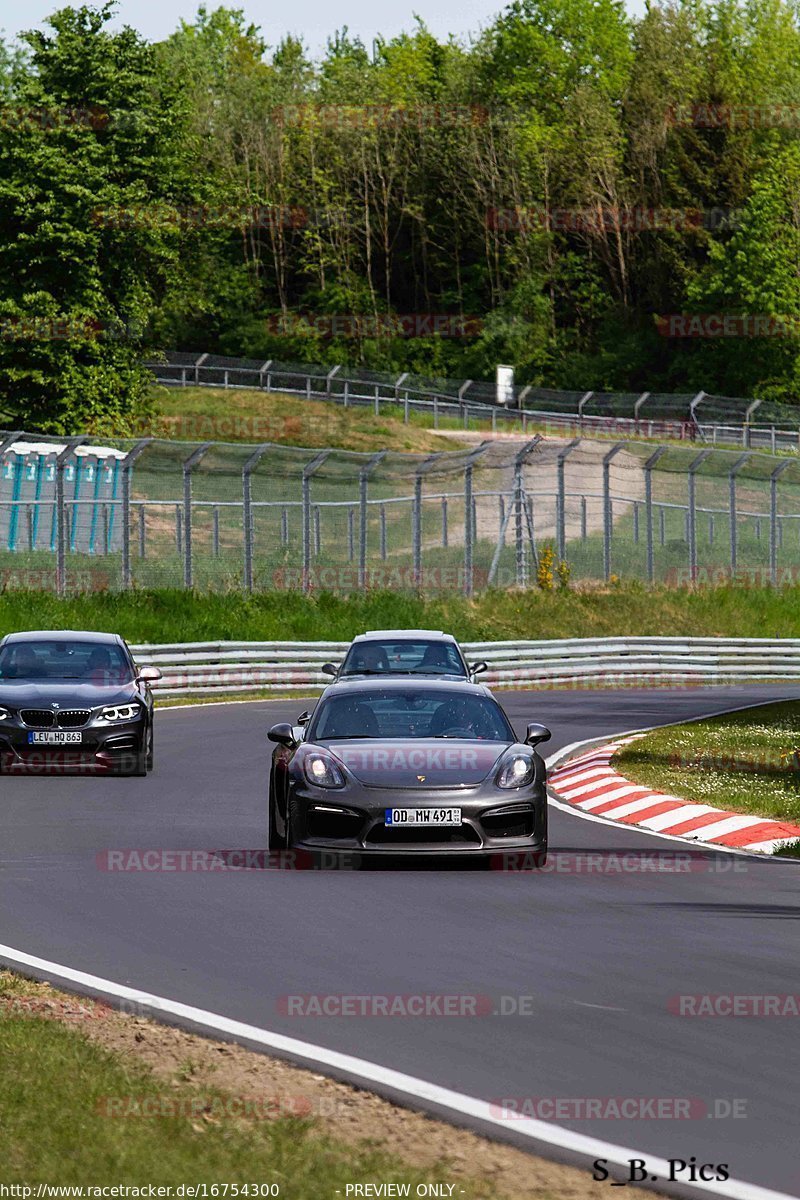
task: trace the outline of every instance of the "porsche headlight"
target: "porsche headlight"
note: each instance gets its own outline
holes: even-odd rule
[[[137,719],[140,715],[142,711],[142,706],[136,703],[126,705],[112,706],[104,708],[99,715],[99,719],[110,723],[131,721]]]
[[[530,754],[522,753],[515,753],[507,758],[503,763],[496,779],[497,786],[506,789],[522,787],[531,783],[535,774],[535,763],[533,758]]]
[[[325,788],[342,788],[345,784],[343,773],[331,756],[317,752],[311,752],[304,757],[304,770],[306,778],[313,785]]]

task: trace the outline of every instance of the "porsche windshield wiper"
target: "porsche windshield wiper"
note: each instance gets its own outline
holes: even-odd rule
[[[370,735],[363,733],[349,733],[351,734],[337,735],[326,734],[320,736],[320,740],[326,741],[335,740],[368,740],[374,740],[377,735]]]

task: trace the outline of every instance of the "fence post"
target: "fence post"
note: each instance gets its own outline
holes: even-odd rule
[[[777,565],[779,534],[778,507],[778,480],[783,471],[790,465],[791,460],[786,460],[774,469],[770,477],[770,570],[771,582],[773,586],[777,586]]]
[[[525,494],[523,470],[528,457],[542,439],[538,434],[534,439],[527,443],[516,456],[514,466],[514,483],[513,490],[514,496],[515,546],[515,582],[517,587],[526,588],[528,583],[527,558],[524,537],[524,514]]]
[[[604,578],[607,583],[610,578],[611,570],[611,557],[612,513],[610,489],[610,464],[616,454],[624,448],[625,443],[621,442],[613,446],[602,459],[603,475],[603,512],[604,520],[603,553],[603,562]]]
[[[311,527],[310,484],[311,477],[322,465],[332,451],[324,450],[307,463],[303,470],[302,477],[302,589],[305,594],[310,590]]]
[[[253,588],[254,573],[253,568],[254,561],[251,476],[258,463],[271,444],[267,443],[258,446],[245,462],[242,471],[243,505],[244,586],[246,591],[251,592]]]
[[[414,479],[414,495],[412,511],[412,579],[414,586],[418,588],[422,582],[422,477],[442,456],[441,452],[427,457],[423,461],[417,468]]]
[[[593,391],[587,391],[582,397],[577,406],[578,426],[579,435],[583,433],[583,408],[593,395]]]
[[[87,440],[86,436],[79,436],[68,440],[65,446],[56,456],[55,476],[56,488],[56,543],[57,547],[56,580],[57,595],[64,596],[66,589],[66,522],[64,488],[64,472],[67,460],[79,445],[84,444]]]
[[[384,450],[372,456],[361,469],[359,475],[359,500],[360,512],[358,581],[360,590],[366,590],[367,582],[367,553],[368,531],[368,481],[371,474],[388,452]],[[385,550],[385,511],[382,528],[383,549]]]
[[[651,394],[648,390],[640,395],[634,404],[634,430],[637,437],[640,433],[640,422],[639,413],[642,406],[647,400]]]
[[[326,376],[326,394],[329,398],[331,395],[331,387],[332,381],[335,376],[341,369],[341,365],[335,365]]]
[[[264,374],[269,371],[269,369],[273,360],[268,360],[264,362],[259,370],[259,387],[264,390]],[[269,376],[266,377],[268,381],[266,390],[269,391]]]
[[[387,557],[387,533],[386,510],[385,504],[381,504],[380,509],[380,552],[381,558],[384,562]]]
[[[184,515],[183,522],[184,580],[185,589],[191,589],[193,585],[192,528],[192,472],[194,468],[211,448],[214,443],[208,442],[200,446],[190,454],[183,463]]]
[[[581,438],[575,438],[559,454],[557,458],[557,512],[556,529],[557,553],[559,560],[565,559],[566,553],[565,489],[565,463],[568,456],[576,449],[580,442]]]
[[[122,512],[122,588],[129,589],[132,585],[132,579],[130,545],[131,521],[131,479],[133,466],[136,460],[154,439],[148,438],[138,442],[122,461],[121,468]],[[140,533],[140,547],[142,544],[142,538]]]
[[[468,597],[472,596],[474,587],[473,568],[474,536],[475,531],[474,522],[473,470],[475,461],[486,452],[491,443],[485,441],[469,454],[465,465],[464,476],[464,594]]]
[[[646,522],[647,570],[647,577],[649,582],[653,582],[655,577],[654,564],[652,482],[652,471],[654,466],[667,450],[667,446],[659,446],[655,451],[646,461],[644,465]]]
[[[745,414],[745,422],[743,428],[743,445],[749,449],[751,444],[751,433],[750,420],[753,413],[762,404],[761,400],[755,400],[747,407]]]
[[[139,555],[142,560],[146,557],[146,505],[141,501],[138,506],[139,520],[138,532],[139,536]]]
[[[712,451],[708,449],[699,453],[689,465],[687,482],[688,488],[688,539],[690,578],[692,583],[696,582],[697,573],[696,498],[696,474],[703,462],[708,458]]]
[[[733,577],[737,567],[737,539],[736,516],[737,509],[736,488],[736,478],[740,470],[752,456],[751,452],[746,452],[735,461],[729,472],[729,511],[730,533],[730,552],[731,576]]]
[[[446,494],[441,497],[441,512],[442,534],[442,547],[445,548],[448,546],[448,499]]]

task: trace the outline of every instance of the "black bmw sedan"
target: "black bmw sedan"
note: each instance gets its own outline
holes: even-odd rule
[[[546,767],[535,746],[551,737],[545,726],[530,724],[524,744],[519,742],[504,711],[487,688],[473,683],[386,679],[335,683],[327,689],[305,725],[273,725],[268,736],[275,745],[269,777],[269,850],[346,851],[369,855],[415,853],[486,855],[525,851],[542,866],[547,850]]]
[[[50,773],[86,771],[144,776],[153,765],[153,699],[148,685],[161,677],[157,667],[137,668],[124,639],[112,634],[57,631],[9,634],[0,643],[0,770],[7,773],[35,770]]]

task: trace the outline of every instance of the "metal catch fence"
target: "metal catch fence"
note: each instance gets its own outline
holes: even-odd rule
[[[800,562],[800,460],[757,452],[677,444],[542,437],[496,440],[437,454],[302,449],[273,444],[114,440],[95,446],[84,437],[62,441],[11,433],[0,435],[0,587],[34,587],[65,592],[163,587],[351,593],[376,588],[472,593],[490,587],[525,587],[548,580],[541,554],[546,545],[567,565],[571,581],[631,578],[670,584],[738,579],[776,584],[796,579]]]

